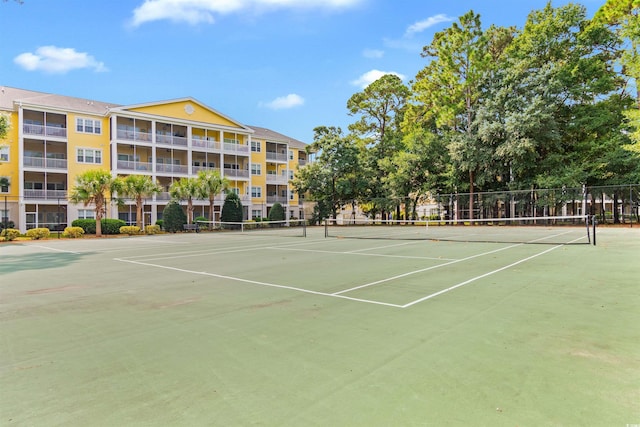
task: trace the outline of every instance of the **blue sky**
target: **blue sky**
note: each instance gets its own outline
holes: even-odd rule
[[[480,14],[484,26],[495,25],[522,27],[530,10],[544,8],[546,0],[156,0],[102,1],[76,0],[25,0],[22,4],[10,0],[0,3],[0,24],[3,34],[0,50],[0,85],[85,98],[125,105],[187,97],[191,97],[245,124],[266,127],[308,143],[312,143],[314,127],[322,125],[346,127],[356,119],[347,115],[346,103],[352,95],[384,73],[396,73],[407,83],[428,63],[420,55],[422,47],[430,43],[435,32],[441,31],[470,9]],[[603,0],[582,0],[590,17],[603,4]],[[556,0],[551,3],[558,7],[570,1]]]

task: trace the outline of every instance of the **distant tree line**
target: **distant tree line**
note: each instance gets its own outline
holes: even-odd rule
[[[321,126],[314,129],[314,140],[308,150],[316,153],[316,161],[298,170],[294,183],[297,192],[308,193],[316,203],[316,218],[334,217],[340,208],[351,205],[371,214],[386,215],[402,204],[415,214],[415,207],[427,194],[508,190],[640,183],[640,17],[640,0],[608,0],[590,20],[584,6],[575,3],[555,8],[549,2],[545,8],[531,12],[523,28],[491,26],[483,29],[479,14],[469,11],[448,28],[437,33],[421,54],[429,62],[407,86],[395,75],[385,75],[348,99],[347,110],[356,119],[345,134],[339,127]]]

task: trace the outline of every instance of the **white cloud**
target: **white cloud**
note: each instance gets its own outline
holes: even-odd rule
[[[102,62],[97,61],[94,57],[84,52],[78,52],[72,48],[62,48],[54,46],[43,46],[36,49],[35,53],[29,52],[22,53],[14,58],[15,63],[28,71],[44,71],[50,73],[58,73],[62,74],[75,69],[81,69],[85,68],[92,69],[97,72],[101,72],[108,71]]]
[[[288,95],[274,99],[274,100],[267,103],[261,104],[269,108],[274,110],[287,109],[303,105],[305,101],[302,97],[296,94],[288,94]]]
[[[363,51],[363,55],[365,58],[376,59],[382,58],[384,55],[384,51],[380,50],[372,49],[366,49]]]
[[[411,37],[415,34],[423,31],[430,27],[443,22],[449,22],[455,19],[443,14],[439,14],[427,18],[421,21],[417,22],[413,24],[408,27],[405,33],[405,37]]]
[[[401,80],[405,80],[405,76],[401,74],[396,72],[392,72],[382,71],[374,69],[367,72],[362,75],[357,79],[351,82],[352,85],[358,86],[364,89],[369,85],[380,78],[385,75],[390,74],[398,76]]]
[[[213,23],[216,15],[222,15],[245,11],[253,13],[264,10],[277,9],[326,9],[331,10],[347,8],[358,4],[363,0],[144,0],[143,4],[133,10],[132,26],[138,26],[147,22],[162,20],[170,20],[176,22],[186,22],[192,25],[200,23]]]

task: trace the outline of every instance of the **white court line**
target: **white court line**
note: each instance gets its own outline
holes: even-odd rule
[[[333,297],[339,297],[345,299],[374,304],[394,307],[397,308],[402,308],[401,305],[382,302],[378,301],[355,298],[343,296],[338,296],[326,293],[300,288],[289,286],[257,281],[230,276],[222,275],[214,273],[202,272],[154,264],[130,260],[114,258],[113,260],[116,261],[152,267],[187,273],[207,276],[257,285],[297,291],[317,295]]]
[[[455,289],[466,285],[475,281],[494,274],[519,264],[523,263],[532,259],[550,252],[560,247],[565,246],[564,245],[558,245],[541,252],[520,260],[492,271],[475,277],[445,289],[411,302],[402,306],[402,308],[406,308],[416,304],[427,300],[448,292]],[[573,243],[582,239],[584,237],[580,237],[569,242],[569,243]]]
[[[37,245],[30,245],[28,246],[33,247],[45,249],[53,251],[68,253],[77,254],[82,254],[82,252],[78,252],[60,249],[45,246]]]
[[[338,251],[317,250],[307,249],[292,249],[281,247],[274,247],[269,249],[286,250],[303,252],[324,253],[340,255],[350,255],[372,257],[384,257],[393,258],[412,259],[431,260],[435,260],[454,261],[458,259],[442,258],[430,257],[410,256],[394,255],[378,254],[358,253],[360,252],[348,251],[344,252]]]
[[[455,260],[437,265],[425,268],[412,271],[398,275],[376,281],[372,282],[348,289],[337,292],[331,295],[338,295],[360,289],[391,281],[411,275],[435,269],[446,266],[465,261],[475,258],[487,255],[509,249],[514,247],[524,245],[522,244],[513,245],[491,251],[478,254],[464,258]]]

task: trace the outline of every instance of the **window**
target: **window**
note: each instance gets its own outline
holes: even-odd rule
[[[294,172],[295,171],[291,170],[289,172],[289,180],[293,180],[294,178]]]
[[[289,159],[290,160],[294,160],[294,154],[292,150],[290,150],[288,151]]]
[[[254,175],[261,175],[261,164],[252,164],[251,167],[251,174]]]
[[[89,149],[77,148],[77,160],[79,163],[83,163],[102,164],[102,155],[101,157],[102,152],[101,150],[93,149]]]
[[[252,141],[251,144],[251,151],[256,152],[261,152],[261,145],[260,141]]]
[[[8,162],[9,160],[9,147],[0,147],[0,161]]]
[[[262,188],[260,187],[251,187],[251,197],[254,198],[258,198],[262,197],[262,191],[261,193]]]
[[[78,212],[78,218],[81,219],[95,219],[95,211],[90,209],[79,209]]]
[[[0,185],[0,193],[8,193],[9,191],[9,185]]]
[[[80,118],[76,118],[76,131],[82,133],[101,134],[101,122],[98,120],[87,119],[78,117]]]
[[[251,216],[254,220],[262,217],[262,211],[260,210],[252,210],[251,212]]]

